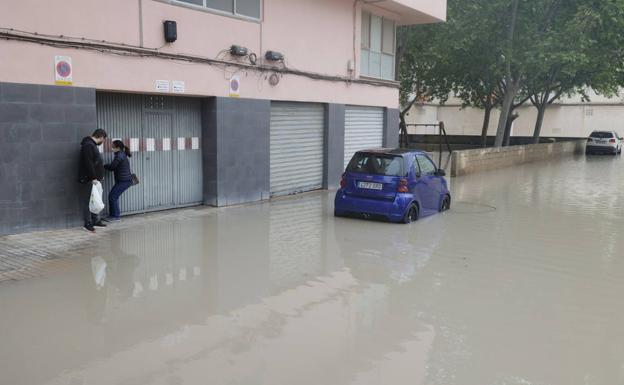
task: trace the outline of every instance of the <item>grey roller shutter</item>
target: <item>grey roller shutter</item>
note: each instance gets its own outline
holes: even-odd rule
[[[346,166],[355,152],[366,149],[383,147],[383,141],[384,115],[384,109],[376,107],[346,106],[345,111],[345,139],[344,166]]]
[[[201,121],[201,112],[199,99],[158,95],[140,95],[98,92],[96,98],[98,126],[106,130],[109,137],[103,155],[105,162],[110,162],[113,157],[109,143],[115,139],[119,139],[132,149],[133,155],[130,159],[131,169],[138,176],[141,183],[128,189],[119,200],[122,214],[136,213],[201,204],[202,200]],[[108,173],[104,184],[105,191],[109,191],[114,183],[112,173]]]
[[[109,142],[118,139],[130,146],[130,139],[142,137],[142,95],[106,93],[97,92],[96,97],[97,121],[98,127],[107,130]],[[123,214],[144,212],[144,185],[140,184],[129,189],[120,197],[120,207]],[[134,152],[130,160],[131,171],[137,174],[140,178],[144,177],[141,153]],[[104,183],[105,202],[108,210],[108,204],[107,195],[114,183],[113,174],[107,171]],[[110,163],[113,159],[113,154],[107,145],[103,157],[105,163]]]
[[[270,141],[270,188],[272,196],[293,194],[322,188],[323,172],[324,126],[324,108],[322,104],[299,103],[273,102],[271,106]]]

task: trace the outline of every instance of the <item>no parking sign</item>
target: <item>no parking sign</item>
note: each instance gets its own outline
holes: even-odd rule
[[[72,64],[71,57],[65,56],[55,56],[55,85],[73,85],[72,72]]]

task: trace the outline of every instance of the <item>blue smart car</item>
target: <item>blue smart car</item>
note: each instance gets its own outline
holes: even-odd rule
[[[425,152],[416,150],[390,149],[375,149],[356,152],[350,161],[340,183],[340,189],[336,192],[334,212],[336,216],[361,215],[365,217],[383,217],[394,222],[410,223],[422,217],[450,209],[451,197],[445,178],[445,171],[438,168]]]

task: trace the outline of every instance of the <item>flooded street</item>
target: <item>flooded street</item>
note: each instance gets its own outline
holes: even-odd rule
[[[180,385],[184,384],[289,385],[404,385],[624,385],[624,158],[582,156],[558,162],[540,163],[452,179],[454,204],[450,212],[405,225],[333,217],[333,193],[319,192],[261,204],[213,210],[114,227],[80,246],[81,256],[68,258],[63,268],[37,278],[0,282],[0,385]]]

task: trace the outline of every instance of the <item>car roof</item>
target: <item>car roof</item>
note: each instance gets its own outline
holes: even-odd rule
[[[390,155],[397,155],[402,156],[406,154],[415,154],[417,153],[422,154],[426,154],[426,152],[421,150],[415,149],[392,148],[376,148],[372,149],[369,149],[357,151],[360,153],[372,153]]]

